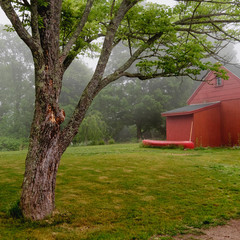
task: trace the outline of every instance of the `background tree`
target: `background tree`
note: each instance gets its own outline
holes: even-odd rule
[[[67,123],[75,108],[77,104],[79,99],[79,95],[81,95],[84,89],[87,85],[91,78],[92,74],[93,74],[91,69],[86,66],[81,60],[78,59],[73,61],[73,63],[69,67],[64,75],[62,89],[60,97],[59,102],[61,106],[65,111],[66,115],[66,119],[64,123],[63,122],[63,126]],[[81,74],[81,78],[79,78],[79,74]]]
[[[89,143],[93,145],[98,144],[104,144],[104,139],[106,139],[107,141],[108,135],[108,128],[106,122],[104,121],[101,113],[97,111],[91,111],[85,118],[80,126],[78,134],[75,137],[73,141],[78,142]]]
[[[9,31],[4,31],[4,26],[0,26],[0,70],[1,74],[0,83],[0,128],[1,126],[0,136],[4,136],[18,138],[28,138],[32,119],[33,118],[34,102],[34,78],[33,63],[31,53],[15,32]],[[67,70],[64,76],[63,81],[62,91],[59,102],[66,112],[68,117],[71,115],[78,101],[79,96],[82,92],[91,78],[92,70],[87,67],[81,61],[76,59]],[[81,72],[82,78],[79,80],[79,72]]]
[[[0,83],[0,127],[1,129],[0,136],[9,136],[17,138],[24,137],[28,137],[33,114],[34,104],[34,87],[33,64],[31,54],[29,50],[18,37],[15,33],[3,31],[3,26],[1,26],[0,31],[0,70],[1,74]]]
[[[217,52],[223,46],[214,44],[206,38],[209,36],[219,42],[235,38],[239,34],[228,28],[228,24],[239,22],[238,1],[232,0],[219,3],[218,1],[185,1],[172,9],[160,4],[141,5],[142,0],[97,0],[76,1],[64,0],[20,0],[16,1],[0,0],[0,4],[21,39],[27,44],[33,56],[35,73],[35,110],[30,135],[30,143],[26,161],[25,172],[20,205],[25,217],[35,220],[43,219],[54,210],[56,175],[61,156],[77,133],[80,125],[94,97],[107,85],[123,76],[144,80],[158,77],[181,76],[188,76],[193,78],[203,70],[210,69],[216,71],[219,76],[226,77],[225,73],[219,69],[220,65],[201,61]],[[63,75],[77,55],[87,50],[97,49],[98,45],[95,40],[103,38],[100,48],[99,60],[93,75],[90,81],[83,92],[70,120],[64,128],[59,128],[64,120],[65,115],[59,104]],[[125,63],[109,75],[104,75],[112,50],[120,41],[127,42],[129,49],[129,57]],[[129,72],[128,68],[137,60],[141,61],[138,64],[139,72]],[[69,19],[69,12],[73,17]]]
[[[107,123],[113,138],[117,141],[125,141],[133,139],[152,138],[165,138],[165,118],[161,117],[161,113],[170,109],[180,107],[185,105],[188,98],[194,89],[194,82],[189,79],[184,80],[177,78],[164,78],[160,79],[155,79],[143,81],[131,80],[126,80],[118,81],[105,88],[95,99],[91,108],[102,112],[104,121]],[[125,130],[134,125],[135,132],[134,135],[129,134],[125,134],[126,139],[122,135],[122,131]]]

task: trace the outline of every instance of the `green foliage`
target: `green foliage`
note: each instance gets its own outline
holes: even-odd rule
[[[109,130],[116,141],[129,141],[135,138],[148,137],[165,138],[165,119],[161,115],[162,112],[185,105],[187,99],[193,91],[193,82],[188,79],[183,80],[171,78],[173,79],[154,79],[142,82],[134,80],[132,81],[128,81],[118,82],[108,86],[97,96],[93,103],[92,109],[102,112],[104,121],[107,123]]]
[[[138,58],[142,61],[138,62],[139,71],[146,76],[150,77],[155,73],[160,73],[164,76],[189,75],[193,77],[201,71],[214,67],[212,63],[206,60],[210,55],[212,56],[220,50],[224,44],[224,40],[230,41],[235,37],[239,36],[239,29],[228,26],[231,21],[237,25],[239,14],[239,10],[236,3],[232,2],[220,3],[208,1],[203,1],[200,5],[197,1],[178,2],[175,7],[169,7],[164,5],[164,1],[155,4],[151,3],[137,4],[130,9],[122,21],[116,33],[115,42],[122,42],[132,50],[145,45],[148,40],[156,34],[161,34],[160,38],[150,45],[144,54],[144,58]],[[118,0],[114,1],[99,0],[94,2],[86,23],[73,46],[72,45],[70,56],[74,58],[79,54],[88,54],[93,55],[100,52],[101,48],[101,44],[98,39],[105,36],[110,22],[118,11],[122,1]],[[62,50],[73,35],[83,15],[87,0],[65,0],[62,2],[61,17],[60,46]],[[14,8],[19,11],[21,19],[25,26],[30,24],[30,7],[17,1],[14,1]],[[39,8],[45,8],[49,7],[48,1],[42,0],[38,0],[38,4]],[[39,16],[39,29],[44,28],[44,22],[41,16]]]
[[[108,144],[115,144],[115,140],[112,138],[108,140]]]
[[[174,28],[171,22],[174,17],[172,9],[164,5],[152,4],[140,5],[140,4],[133,7],[128,13],[125,19],[121,25],[118,31],[118,36],[127,44],[126,40],[131,40],[132,46],[136,47],[139,46],[140,41],[136,39],[142,39],[148,35],[153,35],[160,32],[164,32],[166,34],[166,38],[174,35]],[[130,36],[129,38],[126,36]],[[130,35],[129,33],[130,30]]]
[[[196,39],[194,36],[186,38],[186,36],[182,36],[182,37],[174,39],[177,41],[172,40],[167,44],[167,48],[161,49],[161,55],[153,59],[144,59],[136,64],[142,74],[148,76],[153,76],[156,72],[160,71],[167,76],[176,75],[176,76],[187,75],[197,79],[197,75],[198,76],[204,71],[208,70],[212,70],[218,73],[219,77],[226,79],[227,77],[225,71],[221,69],[221,64],[207,61],[207,57],[205,53],[205,48],[215,48],[214,44],[208,40],[206,36],[201,36]],[[205,61],[202,60],[205,59]]]
[[[94,5],[90,14],[87,22],[83,30],[72,48],[71,53],[72,56],[75,57],[79,54],[88,54],[87,51],[89,48],[93,55],[93,51],[100,52],[99,44],[92,41],[85,41],[91,39],[97,39],[99,35],[104,35],[106,32],[106,28],[104,24],[108,19],[108,14],[107,10],[111,3],[102,1],[97,1]],[[61,46],[63,48],[71,37],[75,30],[83,14],[86,5],[86,1],[80,1],[64,0],[62,6],[61,32],[60,34]]]
[[[38,0],[38,2],[39,6],[43,7],[47,7],[49,4],[49,2],[45,0]]]
[[[19,150],[26,149],[28,145],[28,140],[26,139],[20,139],[5,137],[0,137],[0,151],[17,151]]]
[[[105,141],[102,139],[98,141],[97,145],[105,145]]]
[[[102,139],[106,139],[108,136],[108,132],[106,123],[104,121],[100,112],[94,111],[95,112],[90,112],[85,118],[79,129],[79,132],[74,139],[74,143],[87,142],[91,141],[92,146],[93,145],[102,145],[104,144],[104,140]]]

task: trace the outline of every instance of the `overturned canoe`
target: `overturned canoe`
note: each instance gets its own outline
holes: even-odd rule
[[[194,147],[194,143],[191,141],[166,141],[150,140],[144,140],[142,141],[143,145],[148,146],[156,147],[173,146],[183,146],[185,148],[193,149]]]

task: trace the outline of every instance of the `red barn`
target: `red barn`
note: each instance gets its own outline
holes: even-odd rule
[[[196,147],[201,146],[205,147],[210,146],[212,147],[240,145],[240,78],[225,68],[224,68],[228,73],[229,79],[225,81],[218,77],[211,71],[206,75],[205,80],[195,91],[187,102],[187,106],[162,113],[162,116],[167,117],[166,122],[167,140],[172,141],[193,141]]]

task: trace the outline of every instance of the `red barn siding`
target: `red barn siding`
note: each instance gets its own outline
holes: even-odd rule
[[[240,137],[240,99],[233,99],[235,100],[230,100],[221,102],[221,115],[222,123],[221,127],[222,131],[222,137],[223,145],[229,146],[234,145],[239,145]]]
[[[220,104],[215,107],[210,109],[195,113],[194,116],[194,142],[196,147],[202,146],[205,147],[209,146],[214,147],[221,146],[221,123]]]
[[[190,115],[178,116],[167,117],[167,140],[172,141],[189,141],[190,137],[191,125],[193,120],[193,116],[191,113]]]
[[[223,85],[221,86],[216,86],[215,84],[216,80],[215,76],[213,72],[210,72],[205,79],[207,81],[212,80],[210,83],[204,82],[198,88],[189,99],[188,101],[188,105],[209,102],[221,101],[226,100],[237,98],[239,98],[240,88],[240,79],[232,73],[228,71],[228,73],[229,79],[223,81]]]

